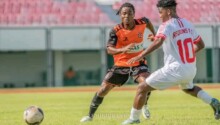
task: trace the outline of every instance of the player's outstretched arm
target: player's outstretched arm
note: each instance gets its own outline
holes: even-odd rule
[[[203,49],[205,46],[205,45],[202,39],[201,38],[198,42],[194,43],[194,49],[196,53]]]
[[[162,38],[158,38],[156,39],[155,39],[153,43],[146,49],[141,53],[141,57],[142,55],[143,57],[149,54],[160,47],[163,43],[164,39]]]
[[[163,43],[164,39],[162,38],[159,38],[155,39],[153,43],[146,49],[140,54],[137,56],[133,58],[130,59],[130,61],[129,59],[127,63],[130,64],[131,64],[135,62],[139,61],[144,58],[144,57],[152,52],[160,47]]]

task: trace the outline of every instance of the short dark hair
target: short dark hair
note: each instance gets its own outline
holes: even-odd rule
[[[164,8],[169,7],[176,7],[177,5],[176,0],[158,0],[157,7],[166,7]]]
[[[122,4],[118,11],[117,11],[116,15],[119,15],[123,7],[130,7],[134,12],[135,14],[135,9],[133,4],[127,2],[123,4]]]

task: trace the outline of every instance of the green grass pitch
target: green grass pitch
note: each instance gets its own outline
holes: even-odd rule
[[[135,90],[131,91],[113,91],[108,94],[105,99],[103,103],[98,110],[92,122],[83,124],[79,122],[82,117],[88,113],[90,102],[94,94],[94,91],[90,92],[78,92],[40,93],[22,93],[0,94],[0,125],[25,125],[23,118],[23,112],[28,106],[32,105],[36,105],[40,106],[43,110],[45,114],[45,118],[41,125],[120,125],[122,121],[123,121],[129,117],[130,110],[132,106],[133,100],[135,94]],[[180,90],[167,90],[163,91],[154,91],[151,96],[149,102],[150,110],[152,116],[150,120],[145,120],[141,116],[141,125],[220,125],[220,120],[218,121],[214,119],[213,112],[210,106],[204,103],[200,100],[185,94]],[[217,89],[205,89],[209,94],[220,99],[220,92],[219,88]],[[134,88],[137,86],[129,86]]]

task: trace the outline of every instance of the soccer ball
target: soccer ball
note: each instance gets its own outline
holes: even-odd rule
[[[44,119],[44,115],[43,111],[40,107],[36,106],[31,106],[27,108],[24,112],[24,117],[23,115],[25,122],[29,125],[40,125],[40,124],[43,120]]]

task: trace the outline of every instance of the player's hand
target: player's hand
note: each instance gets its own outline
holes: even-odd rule
[[[128,63],[129,65],[136,62],[140,61],[144,58],[140,55],[137,56],[132,58],[127,61],[127,65]]]
[[[128,45],[124,47],[123,47],[121,51],[123,52],[121,53],[125,53],[131,50],[135,45],[136,44],[132,43]]]
[[[147,38],[149,40],[152,42],[155,40],[155,36],[153,34],[149,34]]]

